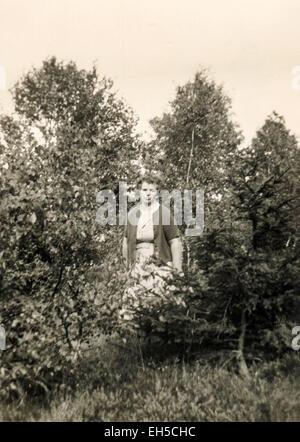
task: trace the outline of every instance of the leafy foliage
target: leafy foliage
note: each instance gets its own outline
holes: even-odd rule
[[[230,99],[223,92],[222,88],[209,78],[204,70],[196,73],[194,80],[187,83],[183,86],[178,87],[175,99],[170,104],[171,110],[160,118],[156,118],[151,121],[152,126],[156,134],[156,138],[147,151],[150,159],[155,158],[158,150],[160,155],[160,163],[156,166],[162,170],[168,186],[178,189],[191,188],[205,188],[206,192],[216,190],[220,191],[220,183],[226,175],[226,168],[233,161],[236,150],[241,140],[241,133],[231,119],[230,110]]]
[[[0,215],[1,223],[1,278],[1,319],[7,334],[7,350],[1,353],[1,394],[6,398],[32,396],[37,389],[45,393],[52,388],[64,388],[72,383],[64,381],[65,374],[70,381],[73,371],[72,366],[80,353],[82,345],[87,342],[95,312],[94,304],[95,292],[89,289],[88,280],[89,271],[94,265],[109,259],[107,245],[116,243],[110,241],[116,234],[99,226],[95,221],[97,209],[96,196],[100,189],[108,187],[112,189],[116,188],[119,181],[131,173],[131,162],[137,145],[133,131],[135,123],[132,113],[111,91],[112,83],[105,79],[99,80],[95,68],[90,71],[79,70],[74,63],[62,64],[53,58],[44,62],[40,69],[34,69],[23,77],[13,90],[17,113],[13,116],[0,116],[1,146],[0,163],[2,171],[0,187],[1,199]]]
[[[151,344],[156,343],[160,345],[173,345],[175,353],[178,347],[183,357],[188,357],[192,347],[199,349],[202,343],[212,343],[217,335],[228,332],[222,321],[215,321],[219,308],[217,299],[207,297],[208,291],[207,282],[203,272],[180,274],[176,272],[165,272],[163,268],[157,267],[155,260],[148,262],[138,274],[128,275],[127,282],[122,298],[122,302],[119,314],[118,328],[121,334],[129,332],[141,337],[143,341]]]
[[[249,149],[244,150],[237,154],[231,172],[227,177],[228,194],[215,205],[213,224],[206,226],[206,230],[202,238],[194,240],[192,247],[194,257],[207,274],[210,286],[218,293],[218,299],[224,306],[224,313],[236,326],[240,323],[242,312],[246,312],[246,319],[248,323],[247,339],[249,344],[257,346],[266,346],[279,353],[289,348],[290,342],[283,336],[278,340],[274,340],[283,320],[292,320],[297,307],[297,265],[299,254],[295,225],[296,221],[297,179],[297,157],[299,153],[296,140],[285,127],[284,120],[275,113],[268,118]]]
[[[135,121],[131,111],[113,94],[111,80],[99,78],[96,70],[79,70],[73,62],[63,64],[52,58],[45,61],[40,69],[33,69],[20,80],[13,90],[16,113],[12,116],[0,117],[0,223],[0,292],[1,300],[0,321],[7,333],[7,349],[0,352],[0,397],[6,401],[24,401],[34,398],[48,398],[57,391],[72,392],[79,385],[86,356],[105,335],[138,336],[155,344],[171,344],[184,355],[210,344],[223,351],[237,349],[237,339],[251,357],[258,349],[268,347],[272,354],[285,352],[289,345],[289,321],[295,321],[298,299],[296,290],[299,259],[297,199],[299,195],[299,151],[295,137],[286,129],[284,119],[275,114],[269,117],[248,149],[239,149],[241,136],[230,115],[230,101],[219,87],[201,71],[193,81],[178,89],[169,114],[152,122],[158,138],[143,149],[148,155],[149,165],[164,171],[167,187],[182,189],[205,189],[205,229],[202,236],[184,239],[186,259],[185,275],[172,275],[171,281],[167,279],[158,294],[144,288],[145,279],[153,277],[151,269],[143,281],[130,279],[120,258],[121,230],[117,226],[101,227],[95,221],[97,209],[96,195],[100,189],[108,188],[118,193],[118,182],[125,179],[132,180],[137,172],[133,165],[143,146],[134,133]],[[97,361],[104,370],[100,382],[109,382],[111,375],[98,356]],[[114,404],[122,397],[116,393]]]
[[[205,72],[196,73],[194,81],[178,88],[176,98],[171,104],[170,112],[152,121],[157,137],[148,150],[148,161],[152,160],[150,154],[159,151],[160,161],[155,166],[162,169],[168,186],[182,190],[187,187],[194,190],[204,189],[205,223],[204,233],[200,237],[186,238],[185,243],[188,273],[192,267],[197,271],[202,270],[207,281],[205,292],[206,299],[218,300],[219,311],[210,322],[211,328],[222,320],[233,341],[238,340],[241,352],[246,337],[248,349],[267,346],[274,352],[280,353],[287,350],[289,345],[284,332],[281,336],[282,321],[293,321],[299,303],[297,295],[299,244],[297,240],[297,227],[299,215],[296,202],[299,195],[299,150],[296,139],[287,129],[283,118],[274,113],[269,117],[248,148],[240,149],[239,144],[241,136],[230,117],[230,101],[213,81],[209,80]],[[247,327],[246,336],[237,331]]]

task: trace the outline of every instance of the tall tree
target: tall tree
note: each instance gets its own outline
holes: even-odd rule
[[[297,267],[299,263],[299,234],[298,230],[299,216],[297,209],[299,205],[299,148],[296,138],[286,127],[283,117],[273,112],[267,119],[252,141],[251,148],[242,153],[238,171],[231,178],[235,191],[236,201],[231,202],[240,220],[247,220],[250,227],[249,264],[255,266],[250,273],[252,282],[252,290],[247,297],[252,309],[255,313],[252,318],[252,324],[259,324],[259,330],[254,331],[258,337],[265,329],[272,329],[278,319],[284,315],[288,318],[292,316],[299,301],[297,297]]]
[[[287,245],[295,244],[296,234],[295,214],[297,195],[299,188],[298,180],[299,174],[299,151],[296,138],[286,127],[284,118],[275,112],[266,119],[262,128],[257,132],[256,136],[252,141],[252,145],[244,159],[244,182],[247,182],[248,198],[243,199],[243,193],[239,197],[241,201],[248,208],[253,230],[253,245],[255,249],[261,247],[269,247],[274,250],[283,248]]]
[[[299,305],[296,287],[298,278],[296,269],[299,264],[299,244],[297,240],[297,216],[296,209],[299,196],[299,149],[296,138],[286,127],[283,118],[274,112],[266,121],[253,140],[251,147],[242,151],[238,154],[228,177],[229,198],[221,203],[223,210],[207,233],[200,241],[196,252],[199,262],[205,264],[212,289],[219,293],[220,303],[226,303],[226,314],[236,326],[241,320],[243,332],[241,336],[254,345],[267,345],[278,352],[289,347],[290,334],[280,334],[282,320],[289,321]]]
[[[9,352],[1,352],[2,366],[8,368],[20,363],[25,370],[19,377],[21,392],[29,378],[34,386],[33,378],[41,383],[42,372],[49,381],[50,371],[57,373],[74,355],[74,350],[78,342],[92,332],[90,326],[95,314],[93,303],[95,292],[87,289],[89,270],[93,264],[112,261],[112,255],[117,252],[118,227],[99,227],[95,221],[98,207],[96,196],[100,189],[107,188],[117,190],[119,181],[131,175],[131,159],[135,158],[138,143],[134,132],[135,122],[132,111],[113,93],[111,81],[99,78],[95,68],[89,71],[78,69],[74,62],[64,63],[52,58],[43,62],[42,68],[32,70],[21,78],[12,91],[15,104],[15,113],[11,116],[2,115],[0,119],[0,165],[2,169],[0,184],[1,201],[0,214],[1,298],[7,301],[1,304],[0,317],[7,331]],[[18,375],[15,369],[7,379],[13,385]],[[5,377],[0,377],[0,381],[6,382]]]
[[[202,187],[209,191],[220,191],[222,178],[226,173],[226,169],[232,160],[241,139],[241,134],[231,119],[230,110],[230,100],[224,93],[221,87],[208,77],[204,70],[196,74],[193,80],[177,88],[176,97],[170,104],[171,110],[160,118],[156,118],[151,121],[156,137],[148,151],[150,158],[157,156],[157,151],[162,154],[160,167],[163,171],[167,181],[173,188],[186,188],[187,183],[191,189]]]

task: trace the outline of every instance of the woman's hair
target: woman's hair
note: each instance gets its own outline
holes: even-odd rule
[[[143,182],[147,182],[149,184],[155,184],[158,188],[161,187],[162,183],[162,181],[160,177],[159,176],[149,172],[139,176],[136,182],[138,188],[141,187],[141,186]]]

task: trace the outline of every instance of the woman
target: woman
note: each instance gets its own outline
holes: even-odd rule
[[[128,284],[123,297],[123,307],[120,313],[120,319],[130,320],[142,318],[141,312],[148,314],[152,309],[158,311],[164,302],[171,302],[177,305],[184,305],[182,298],[173,296],[175,287],[173,283],[173,274],[182,272],[182,246],[179,230],[169,209],[160,204],[158,198],[158,191],[159,179],[150,174],[141,177],[137,182],[140,193],[140,203],[129,211],[123,239],[122,250],[128,273]],[[138,322],[142,322],[137,320],[135,324],[138,329]]]
[[[148,174],[141,177],[138,181],[141,202],[128,213],[128,219],[123,240],[123,255],[128,269],[135,265],[143,263],[153,255],[163,264],[167,265],[180,272],[182,271],[182,248],[179,230],[175,224],[171,213],[165,214],[170,210],[160,204],[157,197],[159,179],[153,176]],[[171,220],[168,224],[162,224],[165,219]],[[155,222],[155,218],[159,221],[158,226]]]

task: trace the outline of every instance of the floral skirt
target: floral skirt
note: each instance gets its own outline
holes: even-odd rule
[[[122,304],[122,308],[119,313],[119,319],[124,323],[130,323],[131,329],[141,329],[148,319],[157,320],[164,323],[163,310],[170,310],[170,307],[185,307],[183,297],[178,294],[178,288],[175,281],[175,274],[173,268],[168,265],[158,265],[153,258],[154,249],[153,244],[149,243],[137,247],[135,264],[128,274],[128,281],[123,295]]]

